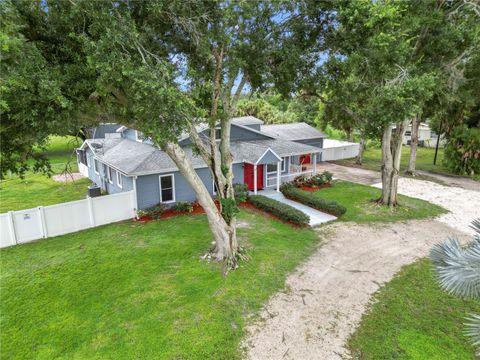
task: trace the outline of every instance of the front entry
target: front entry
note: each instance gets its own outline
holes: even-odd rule
[[[254,191],[254,165],[245,162],[244,167],[244,183],[248,185],[248,190],[253,191]],[[263,165],[257,165],[257,190],[259,190],[263,189],[263,181],[264,183],[263,174]]]

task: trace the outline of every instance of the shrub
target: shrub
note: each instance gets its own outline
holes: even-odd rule
[[[248,200],[248,195],[249,193],[247,184],[243,184],[235,183],[237,184],[233,184],[235,200],[237,204],[244,202]]]
[[[310,220],[309,216],[305,214],[301,211],[294,208],[288,205],[267,197],[260,195],[253,195],[249,197],[249,201],[258,208],[272,214],[285,221],[291,222],[298,225],[304,225],[308,224]]]
[[[480,174],[480,128],[470,128],[463,126],[458,128],[454,131],[444,149],[444,164],[453,172],[460,175],[471,175]]]
[[[307,185],[314,186],[318,186],[331,183],[333,176],[333,174],[327,171],[325,171],[320,174],[317,174],[313,176],[307,180]]]
[[[312,194],[296,187],[292,184],[285,184],[280,187],[280,190],[284,195],[286,197],[304,204],[318,210],[327,212],[337,216],[341,216],[346,212],[346,208],[342,205],[333,200],[328,200],[322,199],[312,195]]]
[[[172,208],[173,210],[181,212],[192,212],[193,210],[193,204],[188,202],[177,202]]]
[[[164,211],[165,209],[165,205],[161,203],[146,209],[143,212],[145,215],[150,217],[153,219],[159,219]]]
[[[307,185],[308,180],[306,176],[304,175],[300,175],[296,177],[295,177],[292,182],[296,187],[301,187]]]

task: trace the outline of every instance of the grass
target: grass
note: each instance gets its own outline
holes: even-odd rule
[[[239,345],[245,322],[260,309],[270,296],[284,287],[285,275],[312,253],[320,241],[314,230],[293,228],[289,225],[242,210],[238,218],[250,225],[237,229],[243,246],[247,247],[250,260],[242,263],[240,268],[224,277],[218,264],[201,261],[200,257],[210,245],[211,237],[204,215],[189,215],[147,223],[122,222],[1,250],[0,283],[2,289],[0,329],[1,358],[33,358],[37,359],[68,358],[89,358],[128,359],[235,359],[241,356]]]
[[[463,335],[464,327],[464,317],[471,313],[480,313],[480,302],[472,300],[462,300],[446,293],[439,288],[435,280],[429,260],[425,259],[404,267],[396,277],[378,292],[374,295],[374,302],[369,311],[364,315],[360,326],[350,340],[349,344],[355,359],[429,359],[434,360],[453,359],[475,359],[474,350]]]
[[[86,196],[86,186],[92,182],[88,179],[84,179],[71,183],[66,183],[57,182],[43,174],[28,172],[23,180],[16,176],[7,177],[5,180],[0,181],[0,214],[12,210],[18,210],[55,204],[57,203],[82,199]],[[52,136],[44,153],[50,160],[54,174],[62,173],[67,163],[71,163],[71,171],[77,171],[76,160],[73,154],[73,149],[81,145],[77,138]]]
[[[419,147],[417,150],[416,169],[441,174],[452,175],[456,176],[448,168],[443,165],[443,149],[440,148],[438,152],[436,165],[433,164],[435,149],[431,148]],[[381,171],[381,148],[370,146],[365,150],[362,167],[366,169],[377,171]],[[410,155],[410,146],[402,146],[401,168],[401,172],[403,172],[407,169]],[[355,167],[355,159],[336,160],[336,163],[349,166],[354,165]],[[472,179],[480,181],[479,175],[475,175]]]
[[[333,186],[329,188],[325,188],[311,194],[322,199],[334,200],[347,208],[347,212],[339,218],[344,221],[353,221],[359,223],[382,222],[391,222],[414,219],[419,219],[437,216],[447,211],[438,206],[422,200],[401,195],[399,195],[400,206],[392,209],[385,206],[379,206],[374,200],[380,198],[381,190],[369,186],[343,181],[335,181]]]

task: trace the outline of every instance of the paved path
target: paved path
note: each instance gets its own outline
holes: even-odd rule
[[[259,193],[260,194],[289,205],[305,213],[310,217],[310,221],[309,225],[312,226],[320,225],[320,224],[335,220],[338,218],[334,216],[326,213],[324,213],[310,207],[304,205],[295,201],[290,200],[285,198],[283,194],[274,190],[266,190]]]

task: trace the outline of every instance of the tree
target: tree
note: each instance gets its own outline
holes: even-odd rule
[[[329,110],[348,124],[362,124],[366,135],[382,139],[382,195],[378,202],[394,207],[397,203],[397,187],[403,134],[408,123],[421,114],[425,104],[431,99],[435,91],[438,74],[434,69],[438,58],[431,56],[435,47],[426,45],[430,42],[443,40],[442,35],[436,36],[437,30],[425,25],[422,19],[433,14],[436,26],[447,32],[453,30],[453,35],[448,37],[448,42],[441,42],[436,46],[442,48],[442,65],[454,70],[465,59],[464,48],[471,49],[478,26],[474,8],[459,2],[412,2],[392,1],[388,2],[337,2],[332,5],[336,24],[328,33],[327,37],[321,37],[309,50],[313,57],[306,61],[317,70],[310,71],[308,79],[298,82],[310,92],[322,97]],[[310,6],[305,16],[312,18],[321,11],[315,6]],[[310,26],[305,31],[319,34],[319,26],[312,25],[311,21],[302,21]],[[457,40],[462,46],[447,46]],[[473,28],[472,32],[464,31]]]
[[[430,257],[433,267],[437,274],[440,287],[444,290],[454,295],[464,298],[480,299],[480,219],[477,219],[472,222],[472,228],[476,231],[473,240],[467,246],[463,247],[456,238],[451,238],[440,244],[435,245],[431,250]],[[476,314],[472,314],[468,320],[466,333],[470,338],[474,346],[480,346],[480,315]],[[477,355],[480,355],[480,348],[477,348]]]
[[[230,148],[230,120],[235,111],[238,100],[247,82],[252,90],[261,89],[268,80],[276,61],[282,61],[281,43],[290,36],[287,27],[292,13],[292,5],[274,2],[125,1],[105,1],[40,2],[35,6],[18,5],[25,17],[41,18],[42,26],[33,24],[21,32],[43,35],[52,32],[60,39],[80,44],[79,52],[86,56],[77,58],[76,67],[96,75],[88,84],[88,96],[79,97],[78,103],[96,104],[94,114],[98,117],[103,116],[141,131],[170,156],[195,193],[206,214],[215,242],[211,255],[218,260],[225,260],[230,267],[236,266],[239,249],[236,236],[235,216],[238,210],[234,199],[232,163]],[[194,169],[184,149],[177,142],[182,134],[188,134],[195,152],[209,167],[217,189],[218,207]],[[53,25],[67,21],[77,30],[61,34]],[[209,135],[205,137],[199,129],[209,129]],[[52,63],[55,57],[46,57],[48,63]],[[66,68],[67,77],[74,69]],[[217,128],[222,138],[217,139]],[[30,41],[38,42],[32,35]]]
[[[8,172],[24,175],[27,170],[42,171],[47,174],[51,171],[49,161],[34,149],[44,147],[50,135],[55,134],[59,135],[76,134],[82,124],[86,126],[93,123],[82,115],[88,112],[89,104],[85,102],[80,105],[75,98],[88,96],[88,89],[83,86],[93,77],[88,70],[76,68],[75,64],[79,59],[72,59],[73,53],[78,58],[82,57],[78,44],[70,39],[59,40],[55,35],[56,32],[68,33],[75,30],[69,20],[75,18],[74,14],[60,22],[53,21],[49,30],[43,28],[44,24],[41,17],[23,15],[23,9],[34,7],[32,3],[6,1],[2,3],[0,36],[2,48],[0,66],[1,85],[0,90],[1,97],[0,104],[1,119],[0,126],[0,160],[0,179]],[[33,166],[29,163],[33,159]]]

